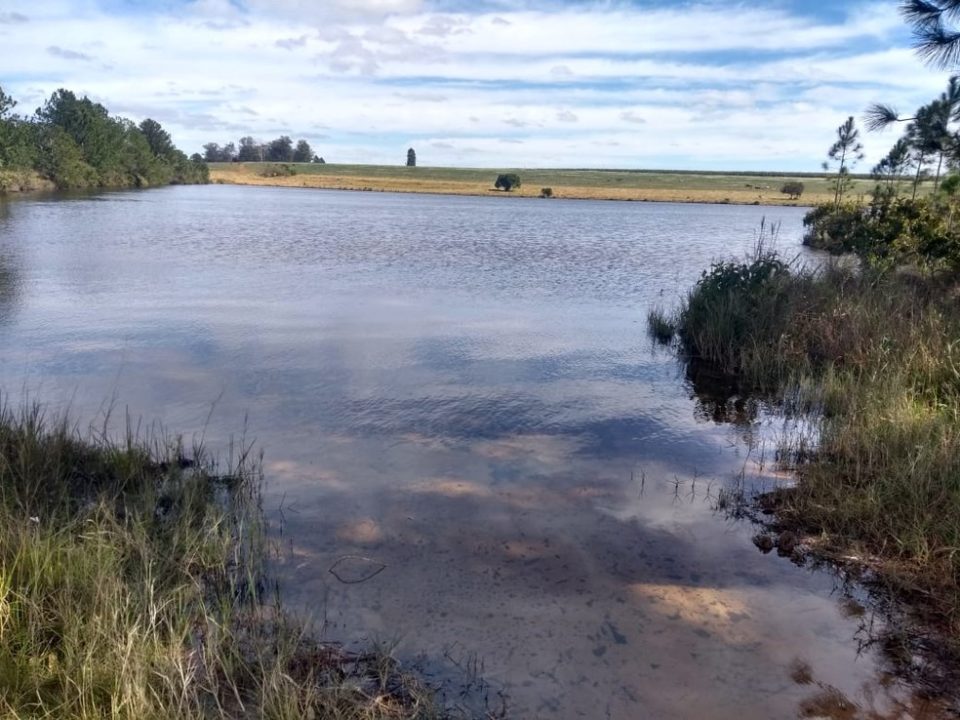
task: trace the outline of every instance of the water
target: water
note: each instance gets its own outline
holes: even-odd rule
[[[0,382],[15,399],[25,393],[86,420],[129,417],[158,422],[219,449],[243,431],[265,452],[268,512],[283,528],[282,588],[289,601],[312,616],[330,638],[397,640],[399,654],[425,653],[424,668],[442,674],[481,658],[492,704],[505,694],[511,718],[651,718],[934,717],[863,643],[872,617],[838,588],[836,578],[757,551],[749,540],[755,529],[713,511],[719,492],[743,475],[772,482],[749,410],[696,390],[670,353],[653,347],[645,335],[645,312],[654,305],[671,306],[712,260],[746,253],[763,218],[781,223],[780,247],[798,253],[802,209],[445,197],[208,186],[0,203]],[[387,566],[367,583],[343,584],[327,570],[343,555],[365,556]]]

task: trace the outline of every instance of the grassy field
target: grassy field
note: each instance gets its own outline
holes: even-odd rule
[[[475,195],[539,197],[543,188],[551,188],[555,198],[779,205],[809,205],[834,199],[825,176],[816,174],[706,173],[669,171],[561,169],[493,169],[322,164],[216,163],[210,165],[211,181],[221,183],[355,190]],[[523,187],[510,193],[495,191],[493,184],[499,172],[514,172],[520,175]],[[791,199],[779,190],[789,179],[804,182],[805,192],[799,200]],[[874,185],[868,178],[861,178],[854,185],[853,194],[868,192]],[[288,166],[293,174],[270,177],[264,175]]]

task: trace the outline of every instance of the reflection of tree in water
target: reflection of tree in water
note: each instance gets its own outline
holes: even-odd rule
[[[716,366],[701,360],[691,358],[685,361],[685,374],[696,403],[695,414],[698,419],[718,423],[727,423],[739,426],[748,426],[756,420],[763,405],[763,397],[744,384],[740,377],[720,371]]]
[[[0,255],[0,324],[5,324],[11,319],[19,296],[19,278],[17,270],[11,259],[5,255]]]

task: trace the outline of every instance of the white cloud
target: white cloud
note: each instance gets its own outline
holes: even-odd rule
[[[839,121],[876,100],[911,109],[943,89],[947,75],[927,70],[914,56],[894,3],[854,5],[845,21],[821,23],[776,9],[717,4],[653,10],[621,5],[584,5],[553,11],[499,8],[495,13],[435,13],[421,0],[312,1],[302,0],[246,0],[246,12],[228,0],[197,0],[178,15],[119,15],[77,10],[67,0],[50,0],[13,25],[0,13],[0,42],[4,47],[4,86],[27,107],[36,107],[57,87],[69,87],[137,120],[149,114],[165,124],[182,147],[191,152],[210,140],[223,143],[247,134],[266,139],[282,132],[309,138],[329,161],[396,162],[397,149],[413,143],[430,149],[422,164],[676,166],[816,168]],[[891,137],[867,136],[868,162],[882,155]],[[49,38],[71,39],[51,46]]]

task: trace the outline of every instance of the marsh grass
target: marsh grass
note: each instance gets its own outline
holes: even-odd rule
[[[440,718],[430,690],[400,669],[387,652],[354,655],[318,641],[265,590],[266,541],[259,502],[260,472],[248,446],[241,446],[225,473],[204,459],[203,448],[194,448],[189,459],[179,441],[144,442],[131,432],[118,444],[98,435],[83,437],[67,421],[47,418],[37,406],[18,412],[0,408],[0,716],[7,718],[253,718]]]
[[[873,559],[883,579],[915,597],[945,619],[960,638],[960,304],[954,279],[908,272],[883,272],[831,262],[817,268],[802,267],[760,247],[752,258],[740,263],[719,263],[704,273],[677,313],[679,348],[691,362],[706,362],[741,379],[747,389],[777,401],[785,413],[812,421],[798,425],[813,431],[789,436],[779,455],[799,473],[797,486],[770,498],[782,522],[819,534],[826,544]]]
[[[649,311],[647,317],[647,331],[649,336],[655,341],[661,344],[669,344],[674,338],[676,330],[674,321],[662,307],[656,306]]]

